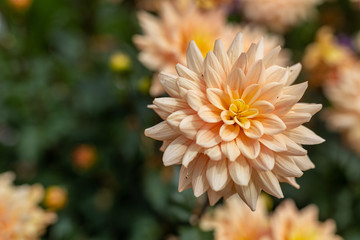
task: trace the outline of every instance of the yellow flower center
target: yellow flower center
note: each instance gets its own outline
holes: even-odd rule
[[[307,229],[307,231],[304,231],[304,229],[299,230],[295,231],[289,236],[288,240],[314,240],[318,239],[318,234],[316,230],[317,229]]]
[[[251,123],[249,119],[256,117],[259,113],[258,109],[254,108],[250,108],[249,105],[247,105],[243,99],[235,99],[231,104],[228,111],[223,111],[221,115],[221,117],[225,124],[231,125],[235,123],[236,123],[242,127],[242,128],[246,129],[250,128]]]
[[[213,43],[214,39],[213,35],[209,33],[205,33],[200,31],[197,31],[193,33],[191,39],[194,40],[199,49],[204,57],[206,57],[206,55],[213,47]]]

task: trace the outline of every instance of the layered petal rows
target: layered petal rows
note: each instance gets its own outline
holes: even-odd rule
[[[280,51],[280,47],[275,48],[264,56],[264,40],[251,44],[247,51],[244,51],[242,34],[238,34],[227,51],[220,40],[216,40],[213,51],[209,51],[205,58],[194,42],[190,43],[187,54],[187,66],[176,64],[177,75],[160,73],[161,84],[170,97],[156,98],[150,107],[164,120],[160,123],[145,130],[145,135],[164,142],[161,149],[164,151],[163,160],[165,166],[181,164],[179,191],[192,187],[195,195],[199,196],[206,192],[212,205],[222,197],[226,198],[237,193],[254,211],[261,189],[278,198],[284,197],[279,182],[286,182],[298,188],[295,177],[300,177],[304,171],[314,167],[301,144],[317,144],[325,141],[302,124],[308,122],[314,114],[321,109],[321,105],[315,104],[298,103],[307,88],[307,83],[292,85],[301,70],[300,63],[286,68],[274,64]]]

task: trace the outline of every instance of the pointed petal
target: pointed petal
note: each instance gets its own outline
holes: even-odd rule
[[[292,158],[293,160],[299,168],[303,171],[304,171],[315,168],[315,166],[312,162],[307,155],[303,156],[295,156]]]
[[[264,128],[261,122],[260,122],[256,120],[250,120],[251,123],[250,128],[247,129],[243,129],[244,132],[246,136],[253,139],[257,139],[261,137],[264,133]]]
[[[270,113],[275,109],[274,105],[269,102],[264,100],[259,100],[261,101],[255,101],[257,102],[253,103],[251,107],[254,108],[258,109],[260,115],[261,114],[266,114]]]
[[[214,49],[214,53],[217,58],[225,71],[225,73],[229,73],[231,65],[230,66],[230,61],[223,44],[221,40],[219,39],[215,41]]]
[[[272,82],[267,84],[262,87],[261,95],[259,96],[259,100],[264,100],[274,104],[280,96],[283,88],[283,85],[281,84],[276,82]]]
[[[265,80],[265,69],[262,60],[259,60],[252,65],[251,65],[246,75],[246,81],[247,85],[256,84],[262,84]]]
[[[192,179],[192,183],[194,194],[197,198],[198,197],[204,193],[209,187],[208,180],[207,182],[206,176],[207,164],[209,161],[207,157],[203,155],[196,160],[196,161],[193,172]]]
[[[217,124],[205,124],[204,126],[200,128],[196,136],[196,143],[201,146],[205,148],[209,148],[214,146],[220,143],[221,142],[221,138],[219,135],[219,130],[221,125]]]
[[[200,107],[198,113],[199,117],[206,122],[211,123],[216,123],[221,121],[222,120],[220,116],[221,115],[221,111],[217,108],[216,108],[212,105],[208,104]]]
[[[280,136],[283,140],[281,141],[285,142],[287,150],[286,152],[291,155],[294,156],[302,156],[307,154],[307,149],[306,151],[303,147],[296,143],[286,136],[282,134]]]
[[[191,41],[189,45],[186,57],[187,61],[187,65],[189,69],[193,71],[199,75],[201,75],[203,71],[203,65],[204,59],[201,52],[194,41]]]
[[[190,144],[185,153],[183,157],[182,162],[183,166],[188,167],[191,162],[197,157],[199,153],[202,148],[198,145],[195,143],[191,143],[193,144]]]
[[[300,74],[301,70],[302,67],[300,63],[298,63],[294,65],[289,68],[289,76],[287,80],[286,85],[290,85],[294,83],[299,74]]]
[[[233,99],[239,99],[244,89],[245,84],[246,82],[246,78],[244,73],[241,69],[237,68],[236,67],[228,76],[226,82],[226,89],[229,95],[232,96]]]
[[[204,78],[207,88],[216,88],[221,89],[223,84],[221,76],[210,66],[206,65],[205,68]]]
[[[175,67],[177,72],[179,76],[193,81],[195,82],[199,82],[201,81],[198,75],[193,71],[189,69],[181,64],[177,63]]]
[[[225,73],[225,72],[222,66],[215,55],[212,51],[209,51],[205,59],[205,65],[206,63],[207,67],[211,67],[220,77],[220,78],[224,78],[226,76]]]
[[[170,96],[175,97],[179,97],[179,89],[177,83],[178,76],[170,74],[164,73],[166,72],[161,72],[158,77],[159,77],[160,82],[164,89]]]
[[[267,115],[262,115],[261,120],[259,117],[259,122],[260,120],[264,128],[264,133],[267,134],[272,135],[280,133],[286,130],[286,126],[284,122],[278,116],[274,114],[265,114]]]
[[[202,94],[197,91],[193,90],[189,90],[187,93],[186,98],[188,104],[193,110],[198,111],[202,105],[207,104],[208,102],[206,98]]]
[[[198,132],[198,131],[205,123],[204,121],[200,119],[198,115],[194,114],[195,115],[190,115],[183,119],[180,124],[179,127],[180,130],[187,138],[192,139],[194,140]]]
[[[292,129],[297,127],[303,124],[304,123],[309,122],[312,116],[310,113],[299,113],[291,111],[284,116],[282,116],[282,120],[286,126],[287,129]]]
[[[222,151],[221,153],[220,145],[216,145],[212,147],[205,150],[204,149],[204,154],[206,154],[212,161],[216,161],[223,160]]]
[[[275,107],[274,113],[279,116],[282,116],[289,112],[293,106],[297,103],[297,98],[293,96],[286,95],[282,95],[279,100],[276,102]]]
[[[178,129],[180,124],[183,119],[190,115],[192,115],[196,113],[191,109],[184,109],[175,112],[169,115],[166,120],[169,125],[176,130]]]
[[[240,155],[241,154],[239,148],[238,148],[235,140],[228,142],[221,142],[221,150],[224,155],[231,161],[235,161]]]
[[[233,65],[232,70],[233,71],[238,68],[242,71],[245,72],[247,71],[247,65],[248,67],[247,63],[248,61],[246,53],[241,53],[241,54],[238,59],[237,59]]]
[[[192,177],[194,167],[194,163],[191,163],[188,168],[181,166],[181,167],[179,175],[179,180],[178,191],[181,192],[191,187]]]
[[[227,53],[231,64],[232,64],[238,59],[240,55],[243,51],[243,37],[241,33],[238,33],[232,43]]]
[[[301,99],[305,92],[308,86],[308,82],[304,82],[299,84],[288,86],[283,88],[283,93],[284,95],[288,95],[296,97],[298,102]]]
[[[240,157],[235,160],[237,161],[229,162],[229,172],[232,179],[237,185],[247,186],[249,182],[251,176],[251,172],[252,170],[245,158],[242,156],[240,156]]]
[[[266,69],[266,81],[267,83],[276,82],[278,83],[285,84],[285,83],[288,78],[288,69],[280,66],[274,65]]]
[[[259,155],[260,149],[260,145],[258,141],[247,137],[243,134],[239,134],[239,135],[236,139],[236,141],[237,145],[241,152],[244,156],[250,159],[254,159]]]
[[[257,184],[256,185],[252,179],[248,182],[250,183],[246,186],[235,185],[237,191],[239,195],[245,203],[249,206],[252,211],[255,211],[256,209],[257,201],[260,194],[261,190]]]
[[[226,184],[228,180],[228,172],[227,161],[224,160],[220,161],[211,161],[211,159],[208,163],[206,172],[206,176],[211,188],[215,191],[219,191],[225,188]]]
[[[257,48],[257,44],[253,43],[252,43],[246,53],[247,55],[248,62],[247,65],[250,66],[254,64],[256,55]]]
[[[250,161],[251,165],[259,171],[269,171],[273,169],[275,164],[275,160],[273,152],[269,149],[263,146],[262,145],[261,150],[259,155],[257,158]]]
[[[158,140],[162,141],[167,140],[171,140],[175,138],[179,135],[179,133],[173,130],[166,121],[163,121],[158,124],[145,130],[145,136]]]
[[[286,177],[299,177],[303,175],[303,173],[298,167],[292,159],[291,157],[278,155],[276,157],[276,163],[274,168],[274,172],[276,172],[276,173]]]
[[[219,89],[215,88],[208,88],[206,92],[207,92],[207,97],[210,102],[216,107],[222,110],[228,110],[228,109],[230,105],[230,99],[228,95],[223,91]]]
[[[239,135],[240,129],[239,125],[236,124],[230,125],[223,124],[220,129],[219,134],[223,141],[231,141],[233,140]]]
[[[163,97],[161,98],[155,98],[153,102],[155,106],[159,107],[162,110],[169,113],[170,114],[174,112],[179,110],[188,108],[188,106],[184,100],[176,98],[168,97]]]
[[[277,135],[263,135],[259,140],[262,144],[271,150],[275,152],[283,152],[287,150],[286,145],[283,141],[282,143],[282,138]]]
[[[252,84],[245,88],[244,92],[243,93],[241,98],[249,105],[250,105],[260,96],[261,90],[260,85],[258,84]]]
[[[190,143],[190,140],[183,136],[179,136],[173,141],[172,141],[166,149],[163,156],[163,162],[165,166],[168,166],[176,164],[180,164],[183,157]]]
[[[255,61],[257,61],[264,58],[264,39],[262,36],[257,45],[257,47],[255,57]]]
[[[324,139],[317,135],[311,130],[304,126],[299,126],[299,127],[292,129],[289,131],[285,131],[284,134],[295,142],[299,144],[311,145],[318,144],[319,144],[325,141]]]
[[[278,46],[272,50],[265,56],[263,60],[265,68],[267,68],[271,66],[276,60],[281,50],[281,48],[282,47]]]
[[[309,113],[312,115],[316,114],[317,112],[321,110],[322,106],[321,104],[316,104],[300,103],[296,103],[291,110],[296,112],[300,112]]]
[[[284,197],[278,180],[276,176],[270,171],[260,171],[256,172],[257,177],[257,181],[258,181],[262,189],[264,189],[264,191],[278,198],[282,198]]]

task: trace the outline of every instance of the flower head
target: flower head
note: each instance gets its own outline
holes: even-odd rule
[[[310,205],[303,209],[299,211],[295,204],[292,200],[286,200],[279,206],[271,217],[271,225],[273,240],[282,240],[286,239],[291,240],[316,240],[320,239],[333,240],[340,240],[343,239],[335,234],[336,228],[335,222],[331,220],[327,220],[326,222],[322,223],[318,221],[318,209],[315,205]]]
[[[243,9],[245,16],[249,19],[253,21],[262,23],[268,26],[273,30],[279,32],[284,32],[289,28],[296,25],[300,22],[306,19],[315,12],[315,6],[323,0],[243,0]]]
[[[187,4],[187,7],[180,8],[168,3],[163,3],[161,9],[159,18],[145,12],[139,12],[138,17],[144,34],[135,36],[133,41],[141,51],[139,57],[141,62],[150,69],[158,72],[163,71],[174,74],[176,73],[175,66],[177,63],[186,64],[186,54],[187,48],[191,40],[195,41],[203,56],[212,49],[212,43],[219,38],[223,39],[225,47],[229,47],[237,32],[242,31],[244,34],[244,49],[247,50],[251,43],[260,39],[266,33],[263,29],[253,26],[250,27],[227,24],[225,12],[221,10],[201,11],[192,4]],[[279,36],[271,35],[265,35],[265,52],[268,52],[282,42]],[[151,95],[156,96],[161,95],[164,91],[156,74],[153,80],[152,86],[150,90]]]
[[[170,97],[156,98],[150,107],[165,121],[145,130],[145,135],[165,142],[161,148],[164,152],[163,161],[166,166],[182,163],[179,182],[179,192],[193,186],[195,197],[207,192],[211,204],[215,203],[222,197],[226,198],[236,193],[254,210],[257,199],[262,189],[270,194],[280,198],[283,196],[279,182],[287,182],[296,187],[295,177],[301,177],[303,171],[314,167],[301,144],[318,144],[324,140],[301,124],[309,121],[313,114],[322,109],[320,104],[297,103],[307,87],[307,82],[291,86],[301,69],[300,63],[286,69],[273,64],[280,51],[280,46],[264,56],[264,41],[260,40],[258,44],[253,43],[245,53],[243,49],[242,34],[237,34],[227,53],[220,39],[215,42],[214,51],[209,51],[205,59],[193,40],[190,44],[187,56],[187,67],[178,63],[176,67],[178,75],[164,73],[160,74],[160,82]]]
[[[46,212],[37,205],[42,199],[44,195],[44,191],[42,186],[38,185],[29,186],[25,185],[16,187],[11,184],[15,176],[11,173],[5,173],[0,175],[0,239],[26,239],[33,240],[38,239],[48,225],[56,221],[56,214]]]
[[[332,106],[324,113],[329,128],[335,131],[342,132],[349,146],[355,150],[356,152],[360,154],[360,148],[358,143],[360,140],[360,97],[359,93],[360,89],[360,63],[339,69],[338,73],[336,78],[327,80],[324,85],[324,90],[327,97],[330,101]]]

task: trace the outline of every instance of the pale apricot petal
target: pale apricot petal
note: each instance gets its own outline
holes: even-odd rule
[[[269,102],[273,104],[277,101],[281,94],[282,88],[283,90],[283,85],[279,83],[275,82],[265,84],[262,88],[261,94],[258,99],[259,100],[264,100]]]
[[[261,92],[260,85],[258,84],[252,84],[245,88],[245,89],[242,94],[241,99],[242,99],[249,105],[250,105],[255,101],[256,101],[258,97],[259,97]]]
[[[300,145],[296,143],[289,138],[285,135],[282,134],[278,137],[281,137],[285,143],[286,145],[287,150],[286,152],[291,155],[294,156],[302,156],[307,154],[307,150],[306,150]]]
[[[229,58],[226,51],[222,41],[219,39],[215,41],[214,49],[214,53],[217,58],[222,66],[226,74],[228,74],[230,70],[231,67]]]
[[[230,105],[230,100],[228,95],[222,90],[215,88],[208,88],[207,91],[206,90],[208,100],[216,107],[222,110],[228,110],[228,109]]]
[[[282,119],[277,116],[278,115],[272,114],[265,114],[267,115],[262,115],[262,117],[258,119],[260,120],[264,128],[264,133],[270,135],[274,135],[283,132],[286,128],[286,126]]]
[[[210,66],[206,65],[204,75],[204,80],[206,84],[207,88],[216,88],[221,89],[223,84],[223,81],[220,75]]]
[[[283,84],[285,83],[288,77],[288,72],[286,68],[275,65],[274,65],[266,69],[266,81],[267,83],[276,82]]]
[[[257,49],[257,45],[256,43],[252,43],[246,52],[248,61],[247,64],[247,66],[250,66],[254,64],[255,60],[256,53]]]
[[[300,103],[296,103],[291,110],[296,112],[300,112],[309,113],[312,115],[316,114],[317,112],[321,110],[322,106],[321,104],[316,104]]]
[[[274,113],[278,115],[278,116],[282,116],[289,112],[293,106],[297,103],[297,101],[296,97],[287,95],[282,95],[279,100],[276,102],[275,107]]]
[[[179,63],[175,66],[177,72],[179,76],[190,80],[195,82],[199,82],[202,80],[198,77],[200,76],[193,71],[183,65]]]
[[[247,72],[247,63],[248,61],[246,53],[241,53],[241,54],[234,64],[232,68],[232,72],[233,71],[238,68],[239,69],[244,72]]]
[[[179,175],[179,178],[178,191],[181,192],[191,187],[192,178],[195,162],[191,163],[190,163],[188,167],[182,166],[181,167]]]
[[[237,145],[241,152],[244,156],[250,159],[254,159],[259,155],[260,151],[260,145],[258,141],[247,137],[242,134],[238,134],[240,135],[236,138],[236,141]]]
[[[205,85],[198,81],[193,81],[187,78],[179,77],[177,82],[178,86],[180,89],[184,89],[183,91],[187,93],[189,90],[193,90],[199,93],[199,92],[202,93],[202,89],[205,89]]]
[[[274,168],[275,160],[273,152],[269,149],[263,146],[261,146],[261,150],[259,155],[257,158],[250,161],[251,165],[255,168],[260,171],[269,171],[273,169]]]
[[[204,59],[201,52],[194,41],[191,41],[189,45],[186,57],[186,60],[188,68],[193,71],[199,75],[201,75],[203,71],[203,65]]]
[[[160,148],[160,151],[164,152],[169,145],[175,138],[174,139],[168,140],[164,140]]]
[[[318,144],[319,144],[325,141],[324,139],[317,135],[311,130],[304,126],[300,126],[298,127],[284,132],[284,134],[295,142],[299,144],[311,145]]]
[[[300,65],[302,64],[299,63],[295,64],[289,68],[289,76],[285,84],[288,85],[290,85],[294,83],[301,71],[302,66]]]
[[[161,72],[158,77],[159,77],[160,82],[165,91],[172,97],[180,97],[179,92],[179,88],[177,84],[177,82],[178,76],[170,74],[164,73],[166,72]]]
[[[195,196],[198,197],[204,193],[209,187],[208,180],[207,182],[206,175],[207,165],[209,161],[207,157],[203,155],[196,159],[192,177],[192,183],[193,191]]]
[[[303,173],[298,167],[293,160],[289,156],[285,156],[277,155],[276,158],[274,170],[277,174],[288,177],[299,177],[303,175]]]
[[[211,123],[216,123],[221,121],[222,120],[220,116],[221,114],[220,110],[219,109],[214,107],[213,105],[207,104],[208,105],[204,105],[199,108],[198,113],[199,117],[206,122]]]
[[[221,192],[217,192],[213,190],[210,187],[207,192],[208,193],[208,197],[210,206],[214,206],[216,202],[218,202],[223,195],[222,196]]]
[[[219,132],[219,134],[222,140],[228,142],[233,140],[239,135],[240,129],[239,125],[236,124],[230,125],[223,124],[220,129]]]
[[[191,143],[187,149],[183,157],[182,161],[182,165],[186,167],[188,167],[191,162],[197,157],[199,153],[202,148],[198,145],[195,143]]]
[[[165,120],[170,114],[170,113],[161,109],[155,105],[152,104],[147,106],[149,109],[153,109],[162,120]]]
[[[281,48],[282,47],[278,46],[277,47],[270,51],[263,59],[264,67],[267,68],[271,66],[276,60],[281,50]]]
[[[158,124],[145,130],[145,136],[150,137],[154,139],[162,141],[166,140],[170,140],[176,138],[179,134],[178,132],[172,129],[166,121],[163,121]]]
[[[264,57],[264,37],[261,37],[258,43],[257,42],[257,47],[255,55],[255,61],[257,61],[261,59],[261,61]]]
[[[243,129],[244,132],[246,136],[253,139],[257,139],[261,137],[264,133],[264,128],[261,122],[256,120],[250,120],[251,123],[249,128],[247,129]]]
[[[295,156],[292,158],[293,160],[299,168],[303,171],[315,168],[315,166],[311,161],[307,155],[303,156]]]
[[[260,185],[263,190],[264,188],[264,191],[278,198],[282,198],[284,197],[278,180],[276,176],[271,172],[273,171],[257,171],[256,174],[257,178],[256,178]]]
[[[201,146],[205,148],[209,148],[214,146],[220,143],[221,142],[221,138],[219,135],[219,130],[221,125],[217,124],[205,124],[204,126],[200,128],[196,135],[196,143]]]
[[[164,97],[162,98],[155,98],[153,102],[154,106],[155,105],[162,110],[170,114],[179,110],[188,108],[187,102],[181,99],[169,97]]]
[[[261,114],[268,114],[272,112],[275,108],[274,105],[269,102],[264,100],[259,100],[261,101],[255,101],[257,102],[253,103],[251,107],[254,108],[258,109],[260,115]]]
[[[180,124],[182,120],[188,116],[189,115],[195,114],[195,112],[191,109],[184,109],[175,112],[169,115],[166,120],[167,122],[173,129],[178,130]]]
[[[300,189],[300,186],[296,181],[295,177],[286,177],[279,175],[277,175],[277,177],[279,181],[280,182],[284,182],[289,184],[295,188],[298,189]]]
[[[244,186],[247,186],[249,182],[251,175],[251,170],[252,170],[249,165],[245,158],[243,156],[239,156],[235,161],[229,162],[229,172],[232,179],[235,183],[236,184]]]
[[[163,162],[165,166],[168,166],[176,164],[180,164],[183,157],[187,149],[190,144],[190,140],[183,136],[179,136],[169,144],[169,145],[166,149],[163,155]]]
[[[188,104],[193,110],[198,111],[202,105],[203,105],[209,102],[207,100],[203,95],[198,93],[200,92],[194,90],[190,90],[187,92],[186,99]]]
[[[234,64],[237,59],[238,59],[240,55],[243,51],[243,37],[241,33],[238,33],[234,39],[227,53],[231,64]]]
[[[235,161],[240,155],[241,153],[237,145],[235,140],[228,142],[221,142],[221,150],[224,155],[231,161]]]
[[[286,126],[287,129],[292,129],[297,127],[303,124],[304,123],[309,122],[312,116],[310,113],[295,112],[291,111],[281,118]]]
[[[256,206],[257,200],[260,194],[261,190],[261,189],[251,178],[247,186],[245,186],[235,185],[235,187],[242,200],[249,206],[252,211],[254,211],[256,210]]]
[[[199,115],[193,114],[195,115],[190,115],[183,119],[180,124],[179,127],[180,130],[187,138],[192,139],[194,140],[199,129],[205,124],[198,116]]]
[[[243,117],[238,118],[236,115],[234,118],[234,121],[244,129],[249,129],[251,125],[250,120],[247,118],[241,118]]]
[[[228,172],[227,161],[211,161],[211,159],[208,163],[206,172],[206,176],[211,188],[215,191],[219,191],[225,188],[226,184],[228,180]]]
[[[257,84],[261,84],[264,82],[265,76],[265,69],[262,60],[259,60],[252,65],[251,65],[246,75],[246,81],[247,85]]]
[[[219,145],[216,145],[210,148],[206,148],[208,149],[204,150],[204,154],[205,154],[213,161],[217,161],[224,160],[222,154],[221,150]]]
[[[235,122],[233,118],[232,117],[232,113],[228,110],[223,110],[221,113],[221,118],[225,124],[229,125],[233,125]]]
[[[226,76],[223,68],[213,52],[211,51],[209,51],[206,56],[205,60],[205,64],[207,67],[211,67],[221,78],[224,78]]]
[[[259,141],[265,146],[275,152],[283,152],[287,150],[286,145],[279,136],[275,135],[264,135],[257,141]]]
[[[246,82],[246,78],[244,73],[241,69],[237,68],[236,68],[229,74],[226,80],[226,90],[229,95],[234,99],[239,99],[241,95],[244,88]]]
[[[298,102],[301,99],[305,92],[308,86],[308,82],[304,82],[299,84],[288,86],[283,88],[283,92],[281,92],[285,95],[288,95],[296,97]]]

